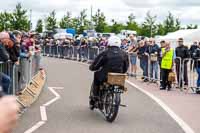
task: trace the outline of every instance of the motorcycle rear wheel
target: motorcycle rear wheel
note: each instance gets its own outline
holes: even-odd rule
[[[106,120],[111,123],[116,119],[119,109],[120,101],[121,100],[120,97],[120,93],[107,93],[105,97],[105,100],[106,102],[104,107]]]

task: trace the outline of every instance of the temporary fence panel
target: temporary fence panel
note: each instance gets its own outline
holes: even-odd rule
[[[4,83],[8,83],[9,86],[5,88],[7,89],[5,93],[8,94],[12,94],[14,95],[21,91],[30,81],[35,74],[39,71],[40,65],[40,52],[37,53],[28,59],[26,58],[21,58],[19,62],[19,64],[15,63],[11,61],[5,62],[0,62],[0,74],[2,78],[2,76],[3,75],[6,79],[6,81],[3,81]],[[1,84],[2,86],[2,79],[3,78],[0,79]]]
[[[90,62],[94,60],[97,55],[104,51],[107,48],[103,47],[84,47],[76,46],[68,45],[70,46],[62,47],[58,47],[58,49],[64,49],[62,50],[58,50],[57,54],[56,54],[57,56],[60,55],[59,57],[63,57],[69,59],[77,60],[82,61],[86,61]],[[150,56],[149,55],[145,55],[147,56],[146,64],[147,62],[146,68],[143,68],[141,58],[137,63],[137,67],[144,69],[148,69],[144,71],[146,76],[145,77],[143,72],[143,74],[137,73],[136,75],[140,77],[140,76],[145,78],[149,80],[150,81],[157,81],[158,84],[160,80],[161,81],[160,75],[160,71],[159,62],[157,61],[152,61]],[[177,77],[177,81],[175,84],[178,88],[182,89],[183,88],[184,80],[184,74],[183,72],[187,70],[184,70],[184,64],[187,62],[192,62],[193,60],[188,58],[183,60],[179,57],[175,58],[176,70],[174,70],[176,73]],[[194,70],[189,71],[188,70],[188,74],[190,79],[188,82],[188,83],[189,88],[197,88],[195,75]],[[45,52],[49,50],[45,50],[47,49],[52,49],[52,46],[50,46],[46,45],[45,47],[44,45],[43,55],[49,55]],[[156,68],[152,68],[153,66],[153,62],[155,62]],[[51,51],[49,54],[51,55]],[[154,70],[157,69],[156,71]],[[140,66],[139,64],[140,62]]]

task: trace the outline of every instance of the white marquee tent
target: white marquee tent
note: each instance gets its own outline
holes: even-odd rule
[[[172,45],[173,48],[177,46],[177,42],[178,38],[183,38],[184,40],[184,44],[188,46],[189,46],[195,41],[200,41],[200,29],[190,29],[186,30],[181,30],[171,33],[169,33],[165,36],[161,36],[156,39],[157,42],[160,42],[162,40],[170,41]]]

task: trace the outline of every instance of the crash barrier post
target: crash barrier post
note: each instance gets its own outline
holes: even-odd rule
[[[176,86],[182,90],[181,84],[181,80],[182,74],[181,75],[182,71],[182,67],[181,63],[182,65],[182,61],[181,57],[176,57],[175,62],[176,65],[175,69],[177,70],[175,70],[177,78],[177,85],[179,86]]]
[[[41,45],[42,51],[41,52],[43,56],[46,56],[46,52],[45,54],[46,51],[46,47],[45,46],[41,44],[40,47]]]
[[[54,56],[54,57],[58,57],[59,49],[58,50],[59,46],[60,45],[55,45]]]
[[[66,49],[64,52],[66,60],[67,59],[71,59],[73,56],[73,47],[71,45],[67,45],[65,49]]]
[[[189,79],[189,85],[188,85],[190,89],[194,92],[197,92],[197,88],[199,92],[200,87],[199,89],[198,82],[199,71],[198,68],[199,70],[198,66],[200,65],[199,62],[200,64],[200,59],[194,59],[192,60],[191,61],[191,68],[189,72],[190,73],[189,76],[190,81]]]
[[[30,76],[29,77],[30,73],[30,59],[26,58],[21,58],[20,61],[20,70],[21,74],[20,83],[20,89],[23,88],[28,84]]]
[[[30,81],[33,76],[39,71],[40,66],[40,53],[34,55],[29,59],[25,58],[21,58],[19,62],[19,64],[17,64],[11,61],[4,62],[0,62],[0,83],[6,94],[10,94],[15,95],[23,89]]]
[[[92,59],[93,61],[95,57],[106,49],[104,46],[98,47],[97,46],[91,47],[87,47],[87,50],[86,50],[82,48],[81,50],[80,46],[73,46],[71,45],[66,47],[67,50],[63,50],[63,53],[67,59],[80,60],[80,61],[83,59],[88,61],[89,63]],[[183,90],[184,78],[184,64],[188,64],[185,62],[194,62],[192,59],[188,58],[183,60],[179,57],[178,56],[175,60],[176,63],[175,67],[176,67],[174,71],[175,71],[177,77],[176,78],[177,80],[175,84],[178,85],[176,86],[182,90]],[[146,76],[143,77],[150,80],[159,81],[161,81],[161,79],[159,75],[160,71],[158,62],[157,60],[157,65],[156,63],[158,69],[157,72],[157,79],[156,77],[152,77],[152,72],[151,74],[153,68],[151,68],[151,60],[149,55],[146,55],[148,58],[147,68],[145,68],[147,73]],[[188,81],[188,87],[192,89],[195,93],[195,89],[193,88],[198,88],[196,84],[196,82],[194,70],[194,63],[192,63],[193,69],[190,70],[188,74],[190,78],[190,81]],[[58,52],[58,55],[61,55],[60,49]],[[66,49],[63,47],[61,47],[61,49]],[[71,53],[69,52],[70,50],[71,47]],[[138,75],[136,76],[140,76],[142,75]],[[141,63],[141,58],[140,61]],[[200,63],[200,58],[199,61]],[[46,47],[48,47],[47,45]],[[141,65],[140,66],[141,68]]]
[[[60,46],[61,50],[60,49],[61,53],[61,58],[66,58],[67,60],[69,53],[69,46],[67,45],[64,45]]]
[[[44,45],[45,49],[44,47],[45,51],[45,56],[49,56],[49,47],[50,49],[49,45]]]
[[[59,58],[59,49],[61,46],[60,45],[56,45],[55,47],[56,51],[55,49],[55,55],[53,55],[57,58]]]
[[[193,91],[194,93],[195,89],[195,85],[196,87],[195,82],[195,77],[194,70],[195,64],[195,60],[192,60],[191,63],[190,74],[189,79],[191,79],[191,81],[189,83],[189,89],[190,87]],[[197,66],[198,64],[198,62],[199,58],[197,61]]]
[[[55,54],[55,45],[53,44],[51,44],[51,57],[56,57],[54,56]]]
[[[185,84],[187,84],[188,87],[188,81],[189,83],[188,78],[188,65],[187,67],[189,61],[190,63],[191,59],[189,58],[185,58],[187,59],[183,59],[183,61],[181,65],[182,65],[181,68],[182,66],[181,78],[181,82],[182,86],[181,84],[181,90],[184,90],[182,89]]]
[[[88,58],[89,62],[93,61],[95,58],[96,56],[97,58],[98,51],[98,47],[96,46],[90,46],[92,47],[88,47]]]
[[[6,61],[8,62],[0,62],[0,78],[1,82],[0,80],[1,85],[4,90],[5,93],[7,94],[11,94],[13,93],[12,88],[13,88],[15,87],[13,82],[12,81],[13,77],[14,79],[13,74],[14,70],[12,69],[14,69],[13,64],[11,61]]]
[[[52,57],[52,45],[49,44],[49,52],[48,56],[51,57]]]
[[[38,72],[40,68],[41,52],[42,51],[36,51],[32,59],[33,60],[32,63],[32,77],[31,78],[38,73]]]
[[[150,63],[150,57],[148,53],[147,55],[146,55],[148,60],[147,69],[147,80],[148,78],[150,82],[151,79],[150,74],[150,67],[151,63],[150,65],[151,61]]]

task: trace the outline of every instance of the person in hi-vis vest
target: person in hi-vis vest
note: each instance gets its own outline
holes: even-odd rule
[[[164,48],[162,48],[161,53],[162,60],[161,61],[161,85],[160,90],[166,90],[166,89],[170,90],[171,88],[171,84],[168,80],[169,73],[172,71],[174,60],[176,58],[175,55],[175,51],[174,49],[170,47],[170,42],[166,42],[166,47]]]

